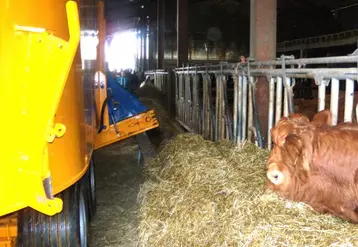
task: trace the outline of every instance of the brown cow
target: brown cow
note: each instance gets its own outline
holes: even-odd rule
[[[317,113],[313,118],[311,123],[307,117],[299,113],[295,113],[291,114],[287,117],[282,117],[279,122],[275,127],[271,129],[272,140],[275,145],[281,146],[285,143],[285,139],[288,135],[293,134],[298,134],[298,132],[306,130],[307,126],[314,128],[328,126],[332,126],[332,114],[330,110],[324,110]],[[345,122],[347,123],[340,123],[333,128],[344,130],[358,130],[358,123],[351,123]],[[312,123],[309,125],[307,124]]]
[[[358,129],[357,125],[351,124],[344,124],[340,126],[329,126],[329,112],[324,111],[317,115],[316,120],[308,123],[305,118],[294,116],[296,117],[283,118],[272,131],[272,139],[278,141],[274,147],[267,162],[267,188],[277,192],[277,193],[285,198],[295,201],[304,202],[319,212],[332,214],[358,224],[358,162],[355,161],[358,154]]]

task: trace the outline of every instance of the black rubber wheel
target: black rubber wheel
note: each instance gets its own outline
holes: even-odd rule
[[[91,221],[96,212],[97,208],[96,188],[95,166],[93,159],[93,157],[90,162],[90,165],[88,171],[88,188],[89,186],[88,193],[88,203],[89,215]]]
[[[59,213],[51,217],[43,214],[35,210],[28,208],[19,211],[18,218],[18,237],[17,246],[22,247],[87,247],[88,225],[88,213],[86,197],[87,191],[81,180],[58,195],[63,201],[63,210]]]
[[[80,196],[79,201],[79,226],[80,246],[83,247],[87,247],[88,245],[88,234],[89,220],[88,215],[89,217],[88,208],[88,201],[86,198],[87,193],[88,189],[87,191],[82,191],[79,196]]]

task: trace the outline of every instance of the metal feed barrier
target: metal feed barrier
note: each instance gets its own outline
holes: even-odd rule
[[[149,71],[146,73],[154,76],[154,84],[161,90],[169,90],[172,79],[167,81],[166,77],[175,75],[175,84],[173,88],[175,96],[175,116],[178,122],[189,131],[202,134],[207,139],[214,141],[226,139],[239,143],[249,140],[255,140],[258,146],[265,145],[270,150],[272,145],[269,131],[264,144],[260,143],[260,125],[256,114],[257,108],[256,103],[252,94],[255,88],[256,82],[259,77],[266,77],[269,84],[268,128],[269,130],[278,122],[282,116],[289,116],[289,106],[292,106],[288,92],[292,92],[296,80],[306,78],[313,79],[318,87],[318,104],[317,111],[326,109],[325,102],[327,93],[326,88],[331,86],[330,106],[333,116],[333,125],[337,124],[339,107],[344,107],[344,122],[352,122],[353,116],[354,92],[354,85],[357,80],[358,62],[358,56],[354,54],[346,56],[300,59],[289,56],[282,56],[276,60],[264,62],[251,61],[235,64],[222,62],[215,65],[192,66],[178,68],[174,70]],[[339,94],[340,82],[345,83],[345,105],[339,106]]]

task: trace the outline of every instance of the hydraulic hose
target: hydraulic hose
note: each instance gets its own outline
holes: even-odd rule
[[[112,97],[111,96],[107,96],[103,103],[101,108],[100,123],[100,127],[98,133],[98,134],[102,132],[103,128],[104,114],[106,105],[108,104],[108,97]]]

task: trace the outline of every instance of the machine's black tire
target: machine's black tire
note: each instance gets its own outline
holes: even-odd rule
[[[32,209],[28,208],[21,210],[18,215],[18,237],[17,246],[22,247],[87,247],[88,225],[88,211],[86,197],[88,191],[85,186],[83,186],[82,178],[81,180],[58,195],[63,201],[63,210],[59,213],[51,217],[43,214]]]
[[[90,165],[88,171],[88,187],[89,187],[88,192],[88,196],[89,202],[88,204],[89,214],[90,219],[91,221],[96,212],[97,208],[96,186],[95,168],[95,165],[93,159],[93,157],[90,162]]]

